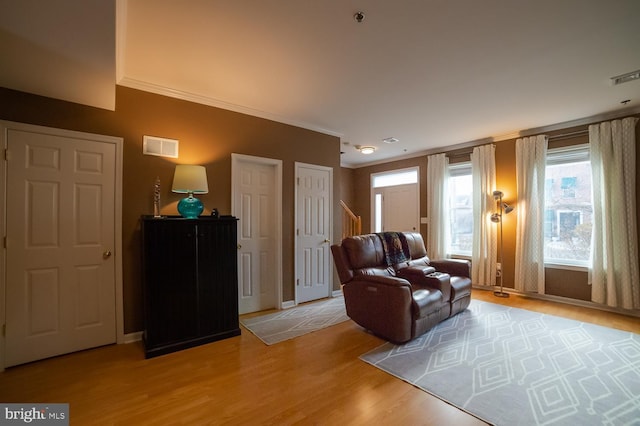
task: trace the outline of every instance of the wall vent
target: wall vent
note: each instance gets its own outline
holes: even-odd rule
[[[631,81],[638,80],[640,79],[640,70],[637,70],[632,72],[621,75],[615,77],[611,77],[612,85],[617,85]]]
[[[143,154],[150,155],[174,158],[178,158],[178,149],[179,141],[177,140],[145,135],[143,138]]]

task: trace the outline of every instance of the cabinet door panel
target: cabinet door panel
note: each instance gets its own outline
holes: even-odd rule
[[[199,304],[199,313],[201,333],[210,335],[238,329],[237,272],[236,258],[237,260],[236,233],[237,221],[235,219],[210,222],[199,222],[198,227],[198,234]]]
[[[146,308],[146,340],[148,347],[198,337],[198,317],[196,309],[198,297],[196,261],[196,228],[194,223],[187,221],[181,222],[157,220],[146,222],[144,232],[145,238],[145,268],[146,292],[145,296]]]

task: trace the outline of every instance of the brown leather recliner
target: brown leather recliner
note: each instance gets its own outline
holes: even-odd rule
[[[448,259],[434,261],[428,258],[421,234],[386,232],[344,238],[340,245],[331,245],[332,254],[343,289],[348,316],[364,328],[385,339],[395,343],[404,343],[421,335],[441,321],[467,308],[471,298],[470,261]]]

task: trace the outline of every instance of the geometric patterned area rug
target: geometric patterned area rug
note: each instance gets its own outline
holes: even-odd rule
[[[270,345],[300,336],[350,319],[347,315],[343,296],[339,296],[322,300],[318,302],[305,303],[292,308],[256,317],[239,320],[241,324],[254,334],[266,344]]]
[[[506,306],[473,300],[468,309],[436,326],[421,337],[403,345],[385,344],[359,358],[489,423],[500,425],[640,425],[640,335],[632,333]]]

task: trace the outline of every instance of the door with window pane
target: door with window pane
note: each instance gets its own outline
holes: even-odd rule
[[[372,176],[372,213],[371,232],[391,231],[402,232],[412,231],[419,232],[419,194],[418,173],[419,169],[416,167],[374,174]]]
[[[374,225],[374,232],[390,231],[403,232],[419,231],[419,212],[418,207],[419,196],[417,193],[417,184],[407,184],[376,189],[374,197],[374,203],[376,210]]]

